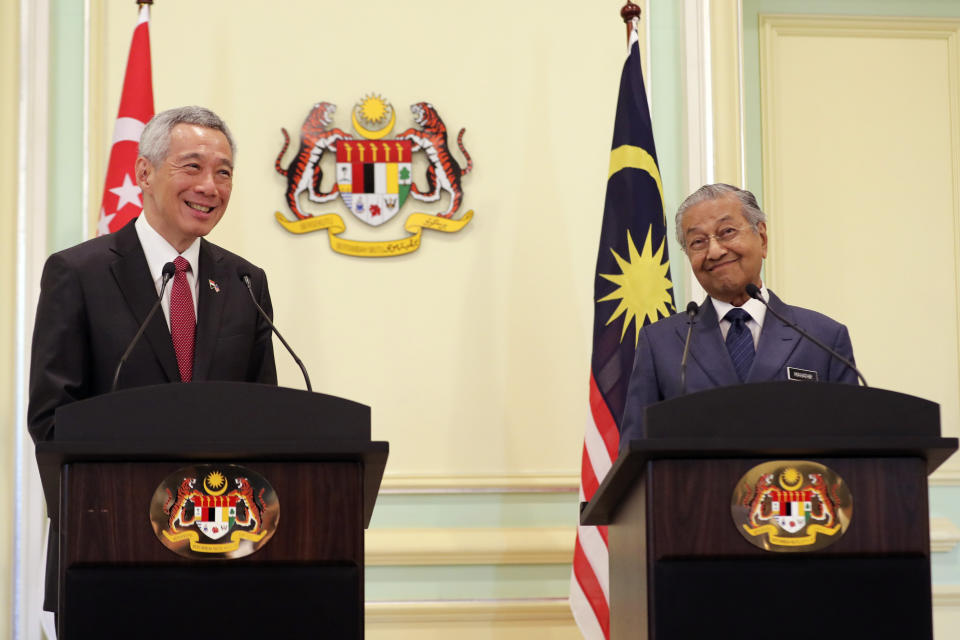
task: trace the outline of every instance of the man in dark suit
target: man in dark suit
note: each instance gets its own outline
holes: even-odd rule
[[[676,217],[678,239],[689,259],[691,269],[708,295],[695,318],[686,373],[686,393],[735,384],[781,380],[842,382],[856,384],[855,372],[767,312],[762,303],[748,296],[744,287],[753,282],[772,309],[801,327],[852,362],[854,353],[846,327],[822,314],[786,304],[761,284],[760,271],[767,249],[766,218],[752,193],[724,184],[704,185],[681,204]],[[620,444],[645,437],[644,412],[648,405],[684,394],[679,373],[689,320],[688,314],[677,314],[647,326],[640,331],[621,429]]]
[[[185,107],[158,113],[143,130],[135,174],[143,196],[143,215],[113,234],[99,237],[50,256],[44,266],[32,345],[28,428],[35,442],[56,437],[55,409],[68,403],[109,392],[119,360],[159,295],[164,264],[174,261],[177,272],[164,292],[163,313],[156,313],[122,369],[118,389],[156,384],[211,380],[277,384],[270,326],[259,315],[238,274],[249,274],[257,300],[269,315],[273,314],[264,270],[203,239],[223,217],[231,195],[235,146],[227,125],[214,113],[201,107]],[[57,545],[51,545],[48,562],[46,610],[55,610],[56,573],[51,573]]]

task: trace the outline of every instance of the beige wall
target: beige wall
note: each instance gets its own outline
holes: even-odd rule
[[[765,205],[771,217],[770,254],[767,270],[769,284],[798,304],[813,306],[849,324],[859,363],[872,385],[932,399],[940,404],[944,435],[960,436],[960,372],[958,368],[960,292],[957,279],[960,248],[960,21],[770,16],[760,21],[763,104]],[[954,458],[945,465],[951,475],[959,473],[960,460]]]
[[[239,161],[231,210],[210,238],[267,268],[279,327],[307,365],[315,388],[372,405],[374,437],[392,442],[388,477],[434,477],[444,484],[530,476],[574,484],[579,468],[591,329],[590,296],[612,121],[625,40],[615,13],[575,3],[543,20],[543,7],[500,0],[473,4],[420,1],[402,3],[344,4],[305,2],[272,3],[268,18],[261,2],[165,2],[154,7],[151,25],[156,109],[187,103],[207,104],[226,117],[239,141]],[[282,144],[281,127],[297,132],[310,106],[322,99],[339,105],[334,125],[349,130],[351,106],[367,92],[378,92],[392,102],[399,114],[396,132],[412,125],[408,105],[423,100],[434,103],[453,135],[465,126],[464,144],[473,157],[475,170],[464,178],[464,207],[476,213],[464,231],[450,235],[427,231],[418,253],[384,260],[351,258],[331,252],[324,231],[294,237],[274,221],[274,211],[290,214],[283,201],[285,182],[272,168]],[[108,131],[114,116],[132,21],[123,2],[94,2],[94,41],[103,43],[93,63],[93,131]],[[387,224],[370,231],[338,202],[304,207],[313,213],[334,211],[343,216],[351,239],[396,239],[406,235],[401,226],[413,203]],[[278,356],[281,384],[302,387],[300,373],[286,355]],[[93,167],[102,166],[105,144],[93,144]],[[92,189],[91,211],[98,211],[99,189]]]

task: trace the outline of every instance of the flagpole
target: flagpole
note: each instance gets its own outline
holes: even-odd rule
[[[629,44],[634,19],[639,19],[641,12],[641,8],[630,0],[627,0],[626,4],[621,8],[620,13],[621,16],[626,25],[626,34],[628,46]]]

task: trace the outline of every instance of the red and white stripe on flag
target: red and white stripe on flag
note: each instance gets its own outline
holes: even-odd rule
[[[136,185],[135,166],[141,132],[154,113],[149,32],[149,5],[142,5],[139,11],[139,18],[133,35],[112,142],[98,222],[97,235],[108,234],[121,228],[143,210],[140,188]]]
[[[578,526],[571,579],[570,604],[576,623],[587,640],[609,639],[609,575],[607,526]],[[581,471],[580,500],[587,501],[591,499],[617,456],[619,433],[616,423],[591,374],[590,379],[590,416],[585,431]]]
[[[581,471],[580,496],[582,501],[591,500],[617,457],[619,442],[618,422],[624,409],[637,341],[623,338],[629,332],[628,321],[622,312],[600,306],[612,298],[609,273],[617,273],[620,257],[633,229],[636,238],[641,230],[657,235],[665,245],[667,231],[663,214],[663,201],[658,179],[650,172],[616,170],[608,176],[594,288],[594,332],[590,384],[590,416],[585,432]],[[606,527],[579,526],[574,555],[570,597],[571,609],[583,635],[590,640],[608,639],[610,635],[610,601],[608,536]],[[611,154],[626,146],[645,152],[657,160],[643,77],[637,29],[638,17],[631,18],[628,51],[621,77]],[[655,318],[637,317],[629,322],[654,322],[662,313],[658,311]],[[594,376],[602,371],[602,388]],[[664,264],[670,269],[664,245]]]

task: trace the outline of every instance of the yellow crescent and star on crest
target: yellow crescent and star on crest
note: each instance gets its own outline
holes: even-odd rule
[[[203,485],[208,494],[212,496],[218,496],[224,494],[228,486],[226,479],[222,473],[218,471],[213,471],[204,478]]]
[[[396,113],[391,104],[378,94],[367,94],[354,107],[351,114],[353,127],[365,138],[372,140],[383,138],[391,132],[395,125],[396,119]]]
[[[614,249],[610,249],[620,269],[620,274],[598,274],[618,287],[597,302],[619,300],[619,304],[606,322],[608,326],[623,315],[623,320],[620,341],[624,339],[631,320],[635,328],[634,343],[638,342],[640,330],[647,320],[654,322],[661,316],[668,316],[673,307],[671,294],[672,282],[667,276],[670,260],[664,260],[666,237],[655,251],[652,246],[652,224],[647,229],[639,252],[629,229],[627,232],[627,258],[622,257]],[[645,149],[630,145],[622,145],[611,151],[608,179],[621,170],[631,168],[646,172],[656,183],[662,204],[663,190],[661,177],[655,160]]]
[[[804,480],[803,476],[796,468],[788,467],[781,474],[779,479],[781,487],[788,491],[794,491],[800,489]]]

